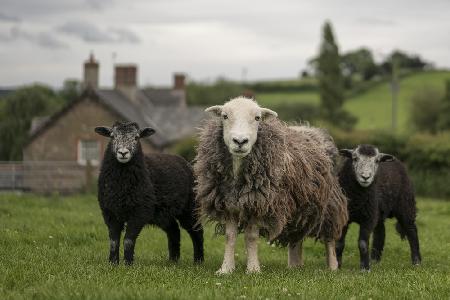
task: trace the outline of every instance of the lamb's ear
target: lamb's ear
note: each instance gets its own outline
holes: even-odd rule
[[[276,112],[266,108],[261,108],[261,116],[263,120],[269,120],[278,117],[278,114]]]
[[[387,162],[395,160],[395,157],[392,155],[383,153],[379,153],[378,156],[378,161],[381,162]]]
[[[141,129],[139,135],[140,138],[145,138],[150,136],[154,134],[155,132],[155,130],[154,129],[149,127],[144,127],[146,128]]]
[[[107,137],[111,137],[112,129],[109,127],[103,126],[99,126],[95,128],[95,132],[100,135]]]
[[[222,105],[215,105],[217,106],[212,106],[208,108],[205,109],[205,113],[206,112],[214,116],[219,117],[221,116],[223,107]]]
[[[348,158],[352,158],[353,152],[353,150],[351,149],[340,149],[339,152],[340,155]]]

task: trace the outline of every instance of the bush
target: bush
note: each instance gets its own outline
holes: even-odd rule
[[[413,126],[416,130],[421,131],[435,133],[438,131],[438,124],[441,110],[443,105],[442,100],[443,95],[439,90],[428,88],[424,88],[413,95],[411,99],[411,107],[410,120]]]
[[[228,100],[243,94],[245,90],[241,84],[223,79],[218,79],[215,83],[211,84],[191,82],[187,85],[187,100],[189,105],[195,105],[206,106],[223,104],[224,101]]]
[[[194,137],[190,137],[179,142],[172,146],[170,150],[171,153],[179,155],[186,159],[188,162],[192,162],[194,159],[196,155],[196,148],[198,144],[198,139]]]

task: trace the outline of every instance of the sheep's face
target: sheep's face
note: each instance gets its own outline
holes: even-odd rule
[[[257,139],[257,134],[260,123],[271,118],[277,117],[277,113],[268,109],[259,107],[259,106],[254,100],[242,97],[233,99],[223,105],[208,107],[206,111],[221,119],[223,127],[223,139],[231,155],[237,158],[242,158],[248,155],[251,151],[253,146]]]
[[[375,178],[378,168],[380,162],[387,161],[391,161],[395,158],[391,155],[378,152],[380,151],[376,147],[369,145],[359,145],[355,150],[348,149],[344,149],[340,150],[340,154],[347,157],[352,160],[352,165],[355,177],[358,183],[363,187],[369,187],[373,182]]]
[[[111,144],[112,150],[118,162],[122,163],[126,163],[130,161],[135,153],[140,146],[139,138],[147,137],[151,135],[155,132],[152,128],[148,128],[139,129],[139,127],[136,123],[122,122],[117,122],[111,127],[107,127],[103,126],[95,128],[95,132],[103,136],[111,138]]]

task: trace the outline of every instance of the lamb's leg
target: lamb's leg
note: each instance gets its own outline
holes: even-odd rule
[[[260,266],[258,256],[258,249],[259,229],[256,224],[252,224],[247,226],[245,230],[245,239],[247,251],[247,273],[251,273],[260,272]]]
[[[361,224],[359,233],[358,244],[360,255],[360,266],[361,270],[370,271],[370,267],[369,248],[369,243],[370,231],[368,228]]]
[[[193,244],[194,256],[194,263],[200,263],[204,261],[203,235],[203,228],[201,224],[196,226],[197,220],[191,216],[187,216],[179,219],[181,225],[189,234],[191,238]]]
[[[163,228],[163,229],[166,233],[168,240],[169,260],[173,261],[177,261],[179,259],[180,255],[180,231],[179,226],[176,220],[174,219],[173,219],[169,221],[168,225]]]
[[[133,264],[134,256],[134,252],[136,240],[141,231],[144,226],[144,225],[141,221],[137,220],[132,220],[127,222],[126,230],[124,238],[124,256],[125,264],[127,265],[131,265]]]
[[[330,241],[325,243],[326,250],[327,264],[329,268],[333,271],[337,270],[338,268],[338,262],[336,257],[336,253],[335,249],[336,249],[335,245],[335,241]]]
[[[288,247],[288,267],[290,268],[303,267],[304,264],[303,257],[302,241],[298,241],[300,242],[289,244]]]
[[[403,221],[403,220],[398,219],[399,222],[405,232],[406,235],[410,246],[411,256],[411,260],[413,265],[419,265],[421,262],[421,256],[419,246],[419,242],[417,230],[417,227],[414,220]]]
[[[337,241],[336,246],[336,250],[338,265],[339,268],[341,268],[342,264],[342,257],[345,246],[345,241],[348,228],[349,225],[347,225],[343,228],[342,233],[340,239]]]
[[[120,240],[122,229],[123,231],[124,224],[118,221],[114,218],[110,216],[105,216],[105,221],[108,227],[110,243],[110,249],[109,262],[115,265],[119,263],[119,258]]]
[[[384,220],[379,220],[378,224],[377,225],[374,230],[373,237],[373,243],[372,247],[371,256],[372,260],[379,262],[381,259],[382,253],[384,248],[385,238],[385,229]]]
[[[236,221],[227,221],[225,225],[225,229],[226,243],[225,248],[224,259],[221,268],[215,274],[227,274],[232,272],[235,268],[235,245],[238,231],[238,227]]]

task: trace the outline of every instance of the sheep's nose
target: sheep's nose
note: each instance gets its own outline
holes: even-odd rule
[[[241,147],[247,143],[248,143],[248,138],[243,138],[237,139],[239,138],[234,138],[232,139],[234,143],[238,145],[240,147]]]
[[[361,176],[364,180],[368,180],[370,177],[370,175],[366,176],[368,175],[361,175]]]
[[[119,150],[118,152],[121,156],[125,158],[126,156],[129,152],[128,150]]]

